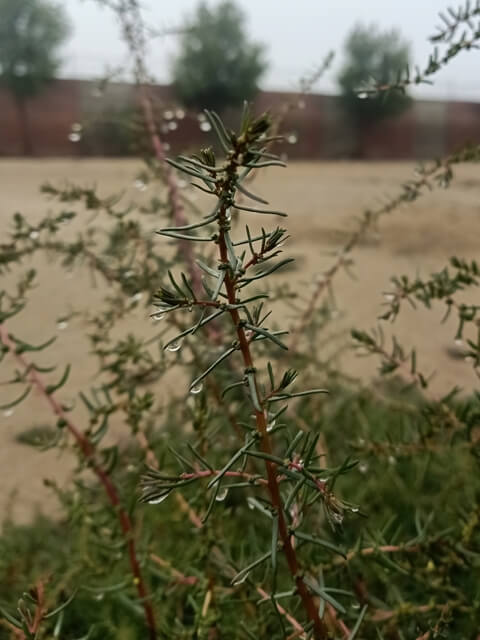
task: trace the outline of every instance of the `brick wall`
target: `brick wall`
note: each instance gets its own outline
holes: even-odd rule
[[[73,122],[82,122],[87,128],[102,118],[134,108],[136,103],[135,90],[132,85],[113,83],[100,95],[94,83],[76,80],[57,80],[42,94],[28,103],[28,111],[34,154],[39,156],[102,155],[117,153],[117,145],[110,144],[103,139],[91,140],[89,145],[70,142],[68,137]],[[433,158],[454,150],[466,142],[480,141],[480,103],[417,101],[409,110],[398,118],[382,122],[366,135],[362,143],[363,155],[368,159]],[[334,96],[312,95],[301,99],[302,105],[288,112],[283,124],[283,131],[292,133],[298,140],[295,144],[284,143],[280,150],[292,158],[314,159],[350,157],[358,145],[354,133],[343,115]],[[0,89],[0,156],[20,155],[22,150],[21,139],[14,102],[8,92]],[[200,123],[196,114],[189,114],[177,121],[177,128],[163,133],[173,152],[210,143],[211,137],[200,128]],[[286,104],[296,103],[297,99],[293,94],[278,92],[261,92],[255,102],[255,110],[260,111],[268,109],[273,113],[280,113]],[[167,86],[155,86],[154,94],[160,121],[165,111],[177,106],[171,88]],[[233,123],[239,114],[231,112],[225,116]]]

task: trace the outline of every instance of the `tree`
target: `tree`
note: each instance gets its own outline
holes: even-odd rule
[[[346,59],[339,76],[339,82],[342,94],[341,101],[346,112],[357,132],[358,145],[358,155],[363,155],[363,142],[375,124],[383,120],[400,114],[410,105],[411,100],[407,93],[399,91],[382,92],[368,97],[358,91],[364,86],[373,83],[382,85],[392,83],[397,80],[399,73],[404,72],[409,63],[410,53],[409,43],[404,40],[398,30],[380,31],[373,25],[357,25],[348,36],[345,46]]]
[[[65,13],[61,6],[53,4],[45,0],[0,0],[0,84],[8,89],[12,94],[16,104],[22,136],[23,150],[26,155],[32,152],[32,143],[26,106],[29,99],[41,92],[48,82],[52,80],[59,66],[58,49],[68,35],[69,27]]]
[[[181,40],[181,51],[173,65],[174,84],[178,95],[186,106],[197,108],[210,108],[220,112],[227,107],[240,105],[243,100],[253,98],[258,88],[258,81],[266,68],[263,46],[249,41],[245,32],[245,15],[233,2],[226,0],[211,10],[204,2],[199,5],[193,17],[188,21],[187,28]]]

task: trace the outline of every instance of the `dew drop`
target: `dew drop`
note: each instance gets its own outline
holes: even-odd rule
[[[248,577],[250,572],[245,572],[247,573],[242,574],[236,579],[232,581],[232,584],[233,586],[237,586],[242,584],[246,581]]]
[[[71,132],[68,137],[69,141],[73,142],[74,143],[78,143],[81,139],[81,135],[77,132]]]
[[[462,339],[455,339],[454,344],[455,342],[455,345],[460,347],[464,344]]]
[[[173,131],[177,129],[178,127],[178,126],[177,122],[173,121],[171,121],[168,126],[169,130]]]
[[[132,278],[130,277],[134,276],[134,272],[133,270],[129,270],[125,272],[124,276],[127,278]]]
[[[253,510],[255,509],[255,506],[253,502],[250,498],[247,498],[248,509]]]
[[[29,235],[30,239],[34,240],[38,238],[39,236],[39,232],[34,230],[35,231],[31,231]]]
[[[388,458],[388,461],[390,465],[395,465],[396,463],[396,458],[394,456],[390,455]]]
[[[366,474],[368,471],[369,467],[367,463],[361,463],[359,466],[359,470],[362,474]]]
[[[291,133],[287,138],[287,142],[290,144],[295,144],[298,142],[298,138],[297,134],[293,133]]]
[[[75,399],[71,398],[67,398],[62,404],[62,409],[65,411],[72,411],[75,407]]]
[[[170,150],[171,146],[170,144],[165,142],[164,144],[163,142],[163,147],[164,151],[168,152]]]
[[[131,302],[137,302],[141,300],[143,296],[143,294],[142,292],[138,292],[134,294],[131,299]]]
[[[168,497],[169,493],[166,493],[158,497],[148,500],[148,504],[156,505],[161,503]]]
[[[276,423],[276,420],[272,420],[268,425],[266,430],[270,433],[271,432],[272,432],[275,427]]]
[[[164,318],[166,314],[163,312],[157,312],[152,315],[152,318],[155,322],[160,321]]]
[[[192,387],[191,386],[190,393],[194,395],[195,395],[199,394],[202,390],[203,389],[203,385],[204,384],[200,383],[196,385]],[[218,501],[218,496],[217,499]]]
[[[134,187],[140,191],[144,192],[147,188],[147,186],[145,182],[140,179],[138,179],[134,181]]]
[[[65,330],[68,326],[68,322],[63,320],[58,322],[57,323],[57,328],[60,330]]]
[[[306,104],[305,100],[299,100],[297,104],[297,107],[300,109],[305,109],[306,105]]]
[[[100,601],[102,601],[104,598],[104,593],[100,593],[95,596],[95,600]]]
[[[77,123],[73,123],[71,127],[72,132],[77,132],[77,133],[81,132],[83,128],[81,123],[75,122]]]
[[[199,122],[203,122],[206,121],[206,117],[204,113],[199,113],[197,116],[197,118]]]
[[[177,182],[178,187],[181,188],[186,188],[188,186],[188,182],[186,180],[180,179]]]
[[[178,120],[182,120],[185,116],[185,111],[182,109],[177,109],[175,112],[175,116]]]
[[[385,292],[384,297],[388,302],[393,302],[395,299],[395,295],[390,293],[386,293]]]
[[[231,208],[228,208],[225,213],[225,217],[227,221],[230,221],[232,217]]]
[[[207,121],[203,121],[200,123],[200,127],[201,131],[206,132],[210,131],[211,130],[211,126],[209,122]]]
[[[357,513],[359,512],[359,508],[357,507],[352,507],[351,510],[352,513]]]
[[[358,98],[362,100],[367,99],[368,97],[368,93],[366,92],[362,92],[358,93]]]
[[[6,418],[13,416],[14,410],[10,408],[3,411],[3,416]]]
[[[342,524],[343,522],[344,517],[342,513],[336,512],[332,512],[332,519],[338,524]]]
[[[175,341],[169,344],[167,348],[167,350],[171,352],[175,352],[179,351],[182,345],[182,343],[179,339],[179,341]]]
[[[174,112],[171,110],[166,110],[165,112],[164,110],[163,116],[166,120],[170,120],[174,118]]]
[[[218,491],[218,492],[215,499],[218,502],[223,502],[226,498],[228,494],[228,488],[226,488]]]

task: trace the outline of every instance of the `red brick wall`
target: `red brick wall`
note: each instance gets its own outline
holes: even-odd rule
[[[362,143],[363,154],[367,159],[383,158],[387,159],[437,156],[457,148],[466,141],[480,141],[480,103],[439,103],[417,101],[410,110],[398,118],[382,122],[366,135]],[[34,154],[41,156],[69,156],[85,152],[80,145],[72,143],[68,138],[73,122],[92,122],[98,113],[134,104],[135,94],[132,85],[112,84],[101,98],[95,94],[95,84],[76,80],[57,80],[42,94],[28,103],[28,110]],[[292,94],[279,92],[262,92],[257,97],[254,107],[256,111],[270,110],[273,114],[282,112],[286,104],[297,104],[284,118],[282,131],[296,135],[297,140],[295,144],[284,143],[279,151],[286,153],[289,157],[310,159],[348,157],[358,148],[355,135],[342,115],[334,96],[312,95],[300,99],[303,104],[298,106],[299,98]],[[9,156],[21,154],[22,149],[20,132],[14,102],[6,90],[0,90],[0,155]],[[190,114],[178,121],[178,129],[164,133],[164,139],[170,143],[173,152],[211,143],[211,136],[200,130],[197,114]],[[170,87],[156,86],[154,92],[160,121],[165,110],[175,106],[175,98]],[[94,153],[108,153],[108,149],[94,147]],[[238,114],[230,113],[226,117],[233,122]]]

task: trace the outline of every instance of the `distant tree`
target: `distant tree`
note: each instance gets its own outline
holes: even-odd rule
[[[258,82],[266,68],[263,46],[250,41],[246,35],[244,14],[233,2],[226,0],[214,8],[209,8],[204,2],[199,5],[193,17],[187,22],[186,29],[181,38],[180,53],[173,65],[174,84],[178,95],[187,107],[208,108],[221,111],[227,107],[239,105],[243,100],[252,98],[258,90]]]
[[[344,108],[356,129],[359,145],[358,151],[361,156],[365,138],[370,132],[373,125],[384,119],[398,115],[410,105],[411,99],[408,95],[397,90],[368,97],[358,92],[361,87],[372,83],[389,84],[397,79],[399,72],[404,71],[410,60],[410,45],[396,29],[382,32],[373,25],[357,25],[348,37],[345,46],[346,59],[338,78],[341,90],[341,101]]]
[[[42,91],[48,82],[52,80],[59,66],[57,51],[66,38],[69,30],[67,18],[61,6],[44,0],[0,0],[0,85],[9,89],[15,100],[22,134],[23,152],[28,155],[33,150],[26,106],[28,100]]]

